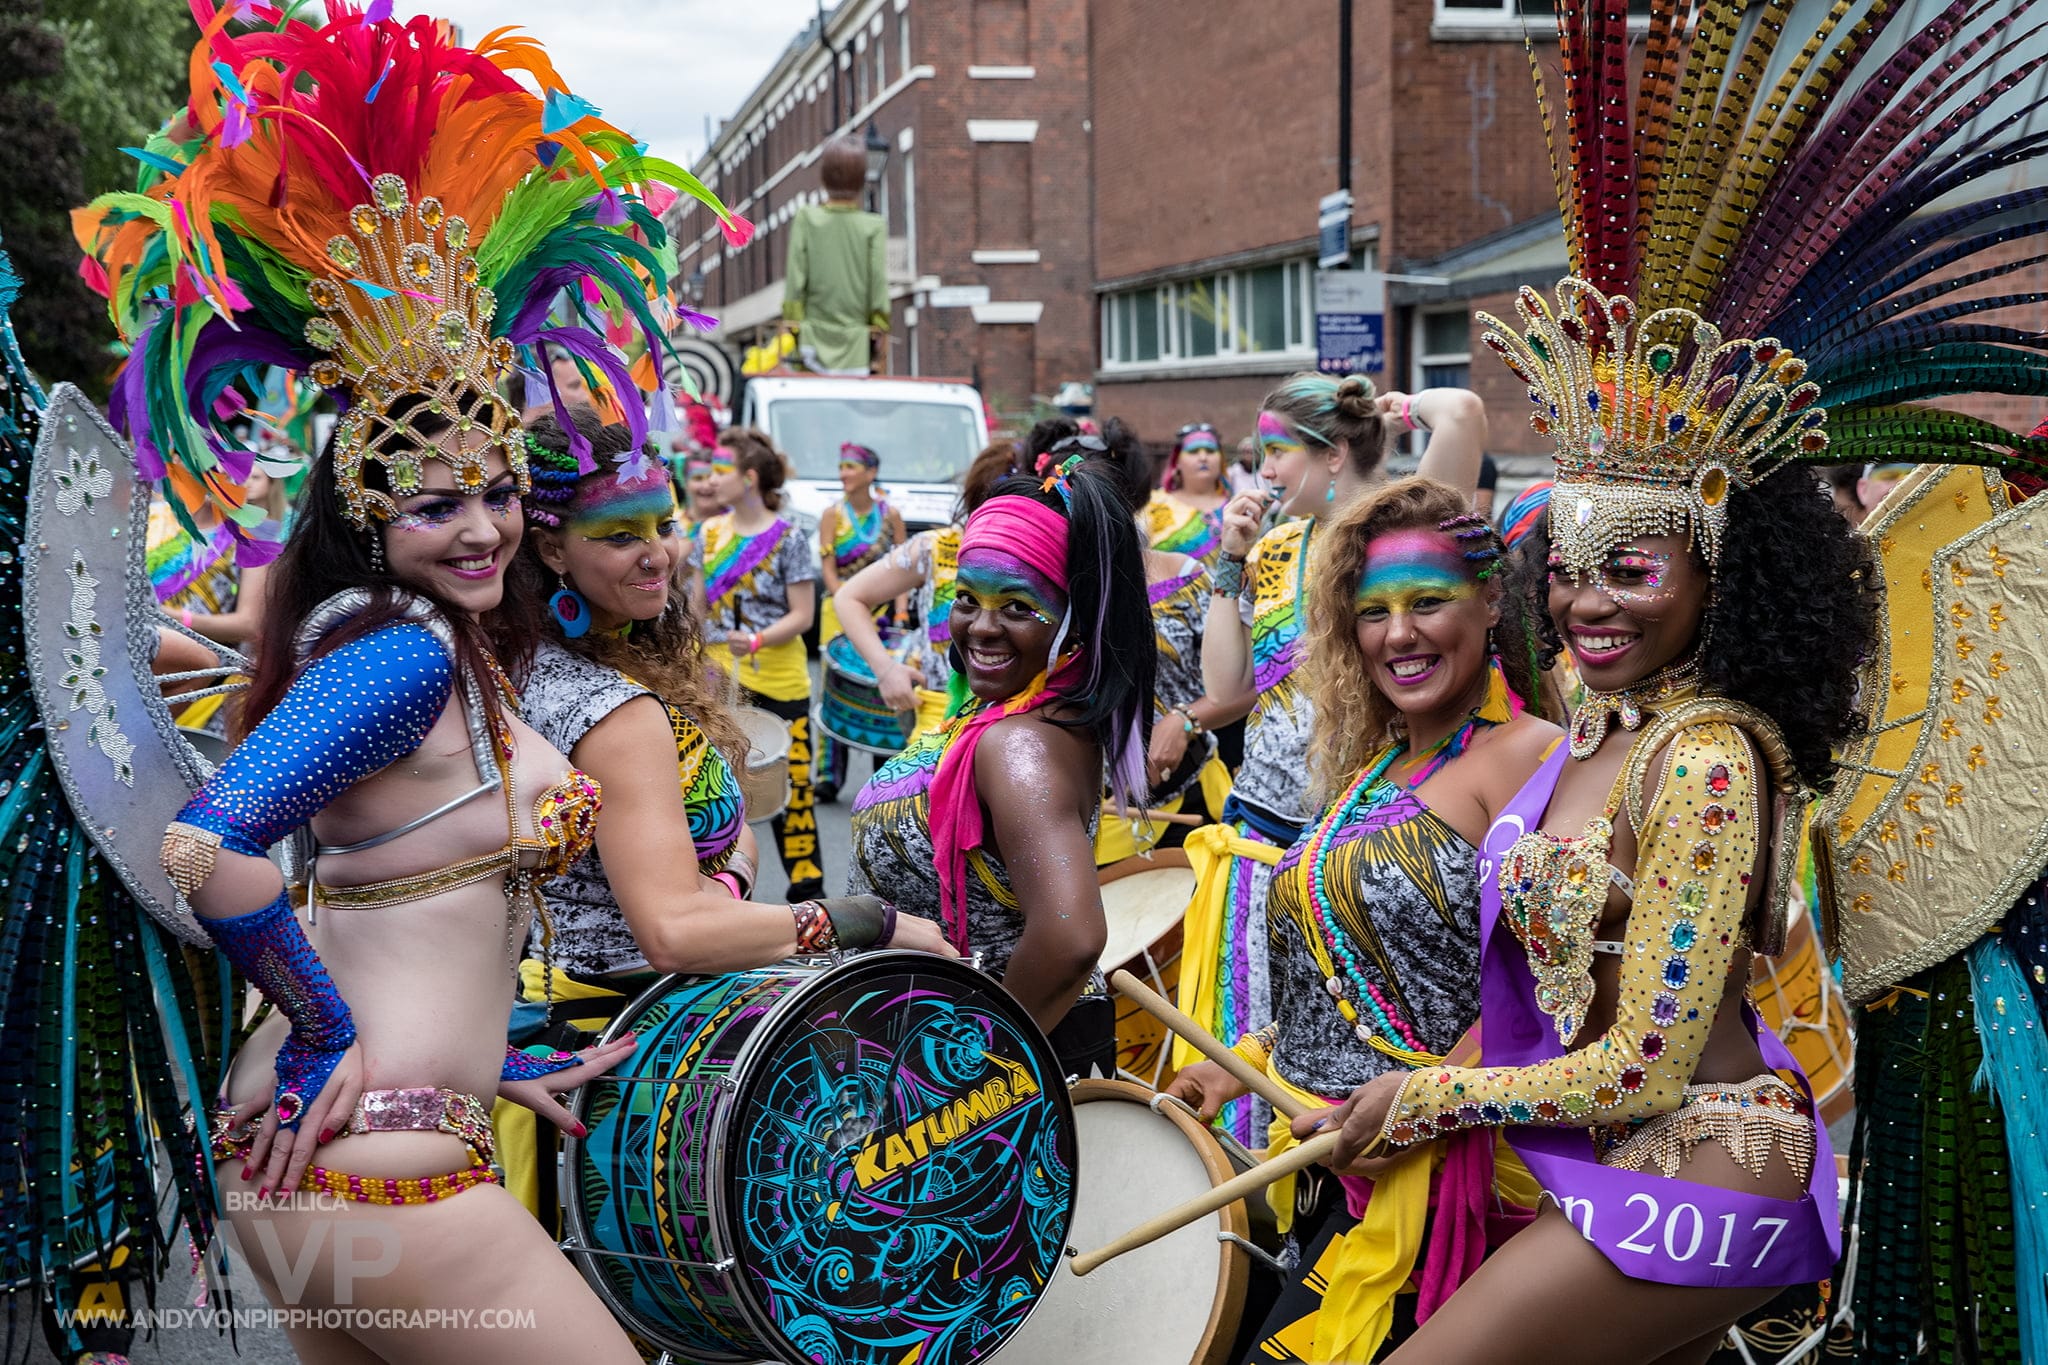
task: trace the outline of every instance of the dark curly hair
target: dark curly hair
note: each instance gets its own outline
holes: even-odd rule
[[[1833,750],[1864,727],[1857,701],[1858,666],[1875,652],[1882,587],[1866,542],[1852,533],[1809,468],[1792,465],[1749,487],[1732,490],[1713,596],[1702,624],[1701,671],[1705,690],[1757,707],[1776,722],[1803,778],[1818,786],[1833,771]]]
[[[1548,609],[1548,563],[1551,545],[1547,516],[1540,516],[1525,536],[1508,552],[1502,577],[1504,597],[1523,605],[1521,613],[1528,625],[1520,643],[1529,653],[1528,669],[1539,679],[1537,692],[1528,699],[1545,718],[1563,726],[1569,722],[1569,705],[1552,670],[1565,650],[1562,635]]]

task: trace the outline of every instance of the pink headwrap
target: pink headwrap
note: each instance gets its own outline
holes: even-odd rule
[[[1080,675],[1077,655],[1049,677],[1041,673],[1020,695],[982,709],[965,722],[943,753],[929,789],[929,826],[940,884],[942,917],[950,942],[965,955],[969,950],[964,901],[967,856],[987,841],[975,777],[975,753],[983,733],[997,721],[1032,711],[1061,697]],[[958,555],[963,563],[975,550],[996,550],[1021,561],[1064,591],[1068,582],[1066,560],[1069,521],[1057,511],[1025,495],[1003,495],[989,499],[967,519]],[[1055,651],[1065,634],[1065,625],[1054,639]]]

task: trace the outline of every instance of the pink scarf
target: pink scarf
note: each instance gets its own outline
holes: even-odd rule
[[[967,855],[986,844],[986,830],[975,777],[975,754],[984,732],[998,721],[1035,710],[1065,695],[1079,676],[1078,657],[1071,657],[1049,676],[1042,672],[1017,696],[965,714],[947,745],[929,787],[928,822],[940,884],[942,919],[950,941],[963,955],[970,951],[964,899]],[[1068,582],[1066,563],[1068,521],[1058,512],[1024,495],[1004,495],[989,499],[967,519],[958,554],[962,563],[977,550],[999,550],[1022,561],[1064,591]]]

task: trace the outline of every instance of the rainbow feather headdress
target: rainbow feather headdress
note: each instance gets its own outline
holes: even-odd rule
[[[191,58],[191,102],[163,133],[129,152],[143,165],[136,192],[106,195],[73,214],[87,279],[108,296],[112,318],[133,349],[109,407],[146,476],[159,480],[183,519],[210,499],[235,528],[248,564],[275,552],[249,535],[262,516],[241,498],[253,457],[233,433],[269,365],[303,372],[335,394],[345,412],[334,434],[338,498],[355,526],[392,516],[397,497],[419,486],[423,460],[444,459],[466,489],[482,486],[485,453],[495,445],[526,489],[525,450],[499,386],[517,363],[545,382],[566,427],[548,356],[566,354],[622,392],[655,387],[674,312],[666,288],[675,263],[659,217],[680,189],[711,207],[736,245],[753,230],[684,169],[653,157],[568,90],[539,44],[501,28],[465,49],[440,20],[390,18],[391,0],[374,0],[366,11],[328,0],[328,24],[317,29],[252,0],[220,7],[191,0],[203,34]],[[564,293],[632,318],[656,362],[631,370],[599,333],[553,318]],[[453,455],[423,439],[411,424],[431,412],[467,436]],[[274,25],[231,35],[229,21],[249,15]],[[642,440],[647,412],[628,402],[626,416]]]
[[[1887,35],[1914,8],[1900,0],[1838,0],[1795,52],[1780,53],[1793,0],[1652,0],[1634,94],[1626,0],[1562,0],[1557,7],[1562,70],[1552,89],[1532,54],[1573,271],[1550,300],[1529,287],[1517,294],[1518,327],[1483,313],[1484,341],[1529,388],[1533,428],[1556,443],[1557,485],[1549,509],[1554,548],[1571,571],[1589,574],[1612,546],[1634,535],[1689,531],[1710,565],[1717,564],[1731,490],[1754,484],[1793,460],[1945,462],[2044,468],[2048,442],[1926,401],[1965,393],[2048,394],[2048,337],[1995,315],[2048,296],[1996,292],[1997,279],[2043,261],[2022,248],[2048,228],[2048,184],[1991,192],[1984,181],[2037,158],[2044,147],[2041,30],[2019,24],[2036,0],[1954,0],[1924,29]]]

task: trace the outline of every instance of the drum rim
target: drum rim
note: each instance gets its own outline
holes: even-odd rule
[[[824,990],[826,981],[836,986],[844,974],[857,970],[880,971],[892,966],[908,966],[920,971],[938,970],[941,976],[955,976],[988,987],[987,995],[1049,1062],[1052,1081],[1064,1079],[1057,1053],[1043,1031],[995,977],[962,961],[911,950],[886,949],[837,955],[809,980],[785,997],[754,1029],[734,1060],[729,1073],[744,1076],[755,1054],[781,1033],[778,1024],[783,1008]],[[723,1244],[736,1242],[733,1211],[725,1198],[729,1145],[721,1145],[714,1153],[708,1179],[711,1218]],[[779,1349],[788,1339],[759,1302],[739,1264],[728,1279],[735,1287],[735,1297],[763,1339]],[[1074,1191],[1078,1190],[1080,1151],[1072,1104],[1066,1085],[1049,1082],[1041,1092],[1059,1111],[1074,1141]],[[1074,1199],[1070,1197],[1056,1242],[1065,1248],[1072,1233]],[[737,1108],[754,1087],[744,1078],[722,1097]],[[1012,1331],[1012,1338],[1045,1300],[1042,1290],[1032,1301]],[[785,1365],[814,1365],[811,1360],[791,1354],[781,1356]],[[1060,1257],[1048,1271],[1048,1280],[1059,1271]],[[997,1353],[1011,1338],[1007,1338],[996,1347]]]
[[[743,1078],[771,1038],[780,1037],[783,1012],[843,979],[842,973],[857,968],[877,970],[895,963],[946,976],[971,972],[971,981],[991,987],[988,994],[1050,1062],[1053,1078],[1061,1078],[1057,1052],[1035,1021],[993,977],[964,962],[911,950],[887,949],[790,960],[718,975],[784,979],[807,976],[775,1002],[735,1053],[727,1074]],[[786,1336],[762,1306],[739,1260],[734,1214],[725,1195],[729,1144],[719,1143],[711,1154],[705,1185],[714,1259],[731,1258],[736,1264],[722,1276],[728,1292],[761,1345],[786,1365],[813,1365],[790,1352]],[[681,1344],[616,1299],[603,1279],[584,1270],[594,1256],[576,1256],[579,1272],[614,1316],[658,1345],[689,1352],[712,1365],[741,1365],[761,1359],[759,1355],[724,1356]],[[597,1041],[603,1046],[631,1027],[648,1005],[685,983],[707,979],[704,974],[669,973],[650,984],[608,1023]],[[1043,1092],[1059,1111],[1073,1139],[1075,1190],[1078,1186],[1080,1150],[1068,1085],[1048,1084]],[[717,1086],[711,1123],[718,1132],[752,1087],[742,1078],[735,1086]],[[597,1249],[589,1241],[580,1197],[563,1200],[564,1227],[581,1248]],[[569,1186],[576,1182],[582,1140],[565,1133],[561,1158]],[[578,1090],[569,1107],[573,1118],[582,1123],[590,1092],[588,1084]],[[1070,1197],[1057,1241],[1065,1248],[1072,1231],[1073,1201]],[[1012,1335],[1035,1313],[1045,1297],[1042,1291],[1028,1306]],[[1057,1261],[1048,1275],[1059,1273]]]
[[[836,742],[853,749],[880,757],[892,757],[901,752],[908,739],[893,748],[886,748],[841,734],[825,722],[822,705],[814,721],[818,731]],[[906,719],[914,726],[914,712],[897,713],[900,725]]]
[[[1239,1174],[1218,1136],[1186,1107],[1135,1081],[1088,1078],[1075,1081],[1068,1088],[1073,1109],[1099,1100],[1135,1103],[1170,1121],[1191,1143],[1214,1185],[1224,1183]],[[1249,1282],[1251,1259],[1240,1243],[1219,1240],[1220,1255],[1216,1291],[1202,1337],[1190,1365],[1225,1365],[1242,1319]],[[1245,1201],[1240,1198],[1217,1212],[1225,1232],[1249,1241],[1250,1223]],[[1075,1145],[1079,1148],[1078,1120]],[[1165,1101],[1154,1105],[1155,1096]]]
[[[629,1329],[666,1351],[686,1352],[710,1365],[749,1365],[760,1358],[752,1352],[725,1354],[678,1341],[670,1329],[651,1322],[617,1295],[603,1276],[592,1272],[596,1254],[580,1254],[572,1257],[580,1274],[609,1312]],[[580,1249],[602,1252],[591,1240],[578,1185],[582,1139],[569,1132],[563,1134],[561,1159],[567,1196],[560,1201],[564,1230]],[[708,979],[702,974],[665,973],[629,1001],[598,1035],[596,1047],[612,1042],[655,1000],[665,996],[683,983]],[[720,1125],[735,1093],[726,1087],[714,1087],[712,1125]],[[577,1089],[568,1108],[578,1124],[583,1125],[591,1093],[589,1082]],[[800,970],[801,960],[722,975],[751,976],[772,972],[777,965]],[[717,1258],[724,1256],[723,1227],[715,1219],[711,1228]],[[730,1285],[737,1282],[729,1273],[721,1277]]]

